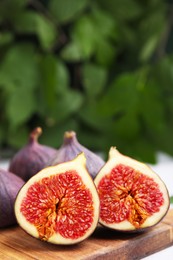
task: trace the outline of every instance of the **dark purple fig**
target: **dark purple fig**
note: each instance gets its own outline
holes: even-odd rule
[[[2,169],[0,169],[0,228],[1,228],[16,224],[16,220],[14,212],[14,203],[19,190],[24,185],[24,181],[19,177],[12,173]]]
[[[85,147],[79,143],[76,136],[76,132],[72,131],[66,131],[64,134],[64,141],[62,145],[58,150],[58,151],[55,156],[49,163],[49,165],[54,165],[72,160],[76,157],[79,153],[84,152],[87,162],[86,164],[88,171],[93,179],[99,171],[103,166],[105,163],[103,159],[99,156]]]
[[[34,175],[46,166],[49,160],[54,157],[57,152],[57,150],[51,147],[46,146],[38,143],[38,138],[41,134],[42,133],[42,129],[40,127],[36,127],[30,134],[28,144],[26,145],[17,152],[12,159],[10,163],[9,170],[9,171],[14,173],[26,181],[28,180]]]

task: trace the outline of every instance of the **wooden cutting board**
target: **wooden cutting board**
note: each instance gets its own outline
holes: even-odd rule
[[[123,260],[140,259],[153,253],[173,245],[173,210],[170,210],[161,223],[147,231],[137,234],[123,234],[98,226],[92,236],[84,241],[76,245],[66,246],[59,246],[40,241],[30,236],[17,226],[6,229],[0,229],[0,259],[7,260],[21,260],[19,259],[27,260],[31,259],[50,260],[56,259],[61,260],[99,260]]]

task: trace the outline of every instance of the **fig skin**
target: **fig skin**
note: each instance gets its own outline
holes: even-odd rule
[[[81,242],[89,237],[93,233],[97,226],[99,217],[99,208],[100,204],[97,191],[93,181],[86,168],[86,159],[84,153],[80,153],[77,157],[70,161],[53,166],[48,167],[43,169],[27,181],[18,194],[15,203],[15,214],[19,225],[24,231],[33,237],[53,244],[64,245],[69,245]],[[70,172],[72,179],[72,184],[66,176]],[[44,183],[44,187],[39,185]],[[84,233],[80,233],[84,229]],[[45,187],[45,192],[42,191]],[[35,200],[31,201],[33,197]],[[62,183],[58,181],[62,180]],[[34,209],[32,205],[32,204],[34,204]],[[40,231],[41,229],[41,237],[40,235]]]
[[[42,128],[40,127],[36,127],[30,134],[29,138],[28,143],[17,152],[13,157],[10,162],[9,169],[10,172],[12,172],[20,177],[25,181],[29,180],[30,178],[46,166],[49,160],[54,157],[58,150],[51,147],[43,145],[38,143],[38,138],[42,133]]]
[[[17,223],[16,220],[14,212],[14,205],[16,197],[20,189],[24,184],[24,181],[19,177],[14,174],[3,169],[0,169],[0,228],[4,228],[15,224]]]
[[[115,147],[111,147],[109,153],[109,159],[97,175],[94,181],[100,198],[100,216],[99,223],[105,227],[119,231],[132,233],[144,231],[158,224],[164,217],[167,213],[170,205],[169,194],[166,186],[159,176],[147,165],[143,163],[122,154]],[[119,169],[123,169],[124,173],[120,171],[118,177],[114,176],[115,171],[119,171]],[[107,215],[111,215],[110,219]],[[147,184],[148,180],[150,184]]]
[[[84,152],[86,157],[87,163],[86,161],[86,166],[92,178],[94,179],[97,174],[101,168],[102,168],[105,163],[105,161],[99,156],[82,145],[78,142],[77,136],[75,131],[66,131],[64,134],[64,139],[63,143],[59,149],[58,149],[57,153],[54,158],[52,158],[48,164],[48,166],[55,165],[60,163],[69,161],[75,158],[79,153]]]

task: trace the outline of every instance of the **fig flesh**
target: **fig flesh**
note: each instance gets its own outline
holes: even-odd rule
[[[166,214],[169,208],[170,203],[169,200],[169,195],[166,186],[157,174],[147,165],[120,153],[115,147],[111,147],[108,160],[104,167],[99,172],[94,181],[99,195],[100,203],[100,217],[99,222],[103,225],[109,228],[121,231],[131,231],[143,230],[157,224]]]
[[[24,182],[22,179],[14,174],[3,169],[0,169],[0,228],[7,227],[16,224],[16,220],[14,212],[14,203],[18,192],[21,187],[23,186]]]
[[[42,129],[40,127],[36,127],[31,133],[29,137],[28,144],[27,144],[16,153],[13,157],[10,162],[9,169],[9,171],[14,173],[20,177],[25,181],[26,181],[34,175],[39,171],[45,167],[50,159],[50,158],[54,157],[57,151],[56,149],[38,143],[38,138],[41,134],[42,133]]]
[[[64,134],[64,141],[62,145],[58,150],[57,154],[55,156],[49,163],[49,165],[54,165],[71,160],[75,158],[79,153],[84,152],[87,160],[86,163],[86,164],[88,171],[93,179],[94,179],[99,170],[100,170],[105,163],[103,159],[99,156],[85,147],[79,143],[77,139],[76,132],[72,131],[66,131]]]
[[[20,226],[28,233],[32,236],[45,241],[56,244],[75,244],[85,239],[93,233],[97,225],[99,217],[99,200],[97,191],[93,181],[86,169],[85,165],[86,163],[86,159],[84,153],[80,153],[74,160],[45,168],[31,178],[22,188],[18,194],[15,204],[15,215]]]

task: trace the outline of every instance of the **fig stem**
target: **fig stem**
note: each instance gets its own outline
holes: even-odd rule
[[[42,128],[40,127],[36,127],[31,133],[29,137],[29,142],[37,141],[39,137],[42,133]]]
[[[64,134],[64,142],[65,144],[69,143],[72,139],[75,140],[76,138],[76,133],[73,131],[66,131]]]

